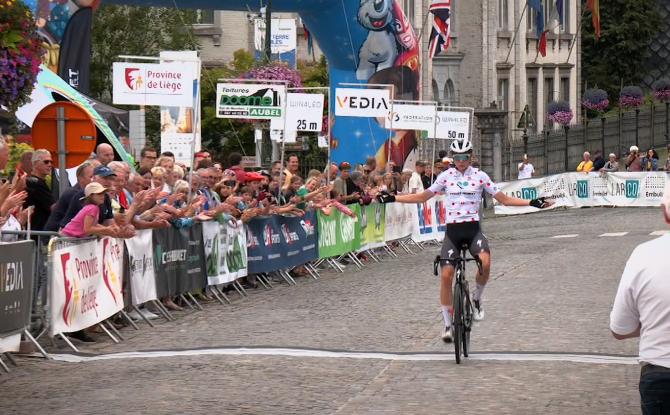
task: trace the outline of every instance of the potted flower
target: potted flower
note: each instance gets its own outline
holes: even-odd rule
[[[564,101],[553,101],[548,104],[547,115],[549,120],[560,125],[564,128],[565,138],[564,160],[566,172],[569,170],[568,147],[568,135],[570,123],[573,117],[573,113],[568,102]]]
[[[582,102],[582,106],[591,111],[602,113],[606,111],[609,105],[608,95],[606,91],[596,88],[588,89],[584,92]]]
[[[2,0],[0,4],[0,74],[0,105],[13,112],[23,105],[29,102],[35,81],[40,69],[41,58],[43,51],[32,15],[28,7],[21,0]]]
[[[652,86],[654,98],[661,103],[665,103],[666,111],[666,130],[665,135],[666,143],[670,141],[669,137],[670,135],[670,115],[669,117],[670,109],[670,80],[666,78],[657,80]]]
[[[635,145],[639,147],[639,114],[640,110],[639,107],[644,103],[644,95],[642,89],[637,86],[626,86],[621,90],[619,100],[620,107],[623,109],[635,109]]]

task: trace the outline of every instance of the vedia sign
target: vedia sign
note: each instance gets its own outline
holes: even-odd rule
[[[390,107],[390,90],[386,89],[367,89],[345,88],[336,88],[335,115],[340,116],[363,117],[387,117]]]
[[[178,62],[155,64],[132,63],[116,62],[113,66],[113,104],[139,105],[193,106],[193,94],[194,76],[193,64]]]
[[[250,119],[271,119],[280,118],[284,115],[282,107],[286,94],[284,85],[258,84],[225,84],[217,84],[216,112],[217,118]]]

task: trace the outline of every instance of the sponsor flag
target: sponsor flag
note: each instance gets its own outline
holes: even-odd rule
[[[432,0],[429,10],[433,15],[433,22],[429,42],[429,57],[432,59],[443,51],[446,52],[450,43],[450,16],[451,0]]]
[[[60,52],[58,68],[58,75],[71,86],[84,94],[89,94],[90,86],[91,33],[92,19],[92,10],[89,6],[78,10],[70,19],[65,29],[63,37],[60,44]]]
[[[600,25],[600,19],[599,0],[587,0],[587,8],[591,11],[592,17],[592,23],[595,31],[595,35],[596,39],[599,39],[601,30]]]

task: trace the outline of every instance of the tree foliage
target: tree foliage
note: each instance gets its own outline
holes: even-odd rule
[[[650,52],[648,45],[659,29],[661,23],[657,7],[657,0],[602,0],[600,4],[601,28],[601,38],[596,40],[590,12],[583,14],[582,31],[582,48],[583,78],[589,87],[596,86],[607,91],[610,97],[618,97],[621,84],[628,85],[640,84],[644,75],[644,62]]]

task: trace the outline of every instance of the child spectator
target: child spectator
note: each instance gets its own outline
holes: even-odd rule
[[[84,205],[80,211],[75,216],[61,231],[62,234],[69,237],[80,238],[94,235],[103,236],[116,236],[117,232],[116,225],[105,226],[98,223],[100,211],[100,205],[104,204],[106,190],[100,183],[92,182],[87,185],[84,192],[85,196],[83,197]]]

